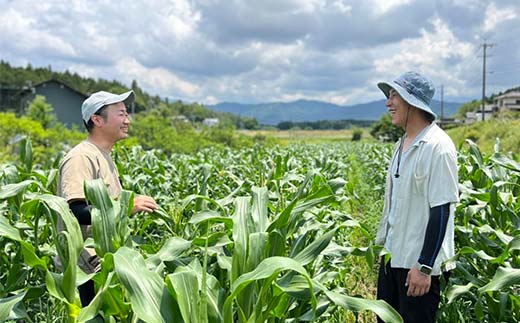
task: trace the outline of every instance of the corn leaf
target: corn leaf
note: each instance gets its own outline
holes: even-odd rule
[[[127,247],[121,247],[114,255],[114,260],[115,270],[130,299],[132,308],[139,318],[147,322],[156,323],[182,322],[177,304],[169,293],[163,280],[158,273],[148,270],[142,256],[137,252]]]
[[[0,321],[3,322],[9,319],[14,319],[15,315],[11,312],[15,306],[22,301],[26,294],[26,290],[16,295],[8,297],[2,298],[0,298]],[[16,317],[16,318],[20,319],[20,317]]]

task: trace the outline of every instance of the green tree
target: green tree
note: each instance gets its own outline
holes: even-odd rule
[[[358,128],[354,128],[352,134],[352,141],[360,141],[362,137],[363,131],[362,129]]]
[[[50,128],[56,125],[57,119],[55,114],[54,109],[51,104],[47,103],[45,97],[38,94],[32,102],[31,102],[26,111],[26,115],[31,119],[37,121],[42,124],[42,126],[46,129]]]
[[[481,107],[481,100],[471,100],[473,101],[464,104],[460,106],[455,116],[455,117],[460,118],[464,118],[466,113],[469,112],[478,111]]]
[[[382,141],[387,142],[396,142],[403,134],[403,129],[400,128],[392,124],[391,118],[390,114],[386,113],[380,118],[380,120],[373,125],[370,134],[375,138]]]

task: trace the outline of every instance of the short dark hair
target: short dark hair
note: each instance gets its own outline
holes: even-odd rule
[[[425,118],[430,123],[434,121],[435,120],[435,116],[432,114],[426,111],[421,109],[422,112]]]
[[[105,121],[107,117],[106,112],[107,105],[106,105],[102,107],[95,112],[94,115],[99,115],[105,119]],[[91,133],[94,127],[94,124],[92,120],[90,118],[88,122],[83,121],[84,124],[88,132]]]

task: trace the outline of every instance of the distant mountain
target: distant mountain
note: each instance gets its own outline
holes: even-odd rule
[[[248,104],[232,103],[226,102],[208,106],[207,107],[212,110],[232,113],[244,117],[255,117],[260,124],[271,125],[276,125],[282,121],[302,122],[307,121],[332,120],[377,120],[387,111],[384,100],[375,101],[367,103],[348,106],[342,106],[326,102],[309,100],[299,100],[290,102],[276,102],[270,103]],[[444,117],[450,116],[456,113],[461,104],[460,103],[444,102]],[[440,102],[434,100],[432,104],[434,112],[440,115]]]

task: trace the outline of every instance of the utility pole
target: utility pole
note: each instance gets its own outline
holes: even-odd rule
[[[444,129],[444,113],[443,92],[444,92],[443,89],[443,85],[441,85],[441,103],[440,101],[441,105],[440,107],[441,111],[441,115],[440,117],[441,121],[441,125]]]
[[[486,74],[486,50],[488,47],[492,47],[495,45],[493,44],[489,44],[485,42],[482,44],[483,50],[483,67],[482,86],[482,108],[481,106],[482,121],[486,120],[485,119],[485,94]]]

